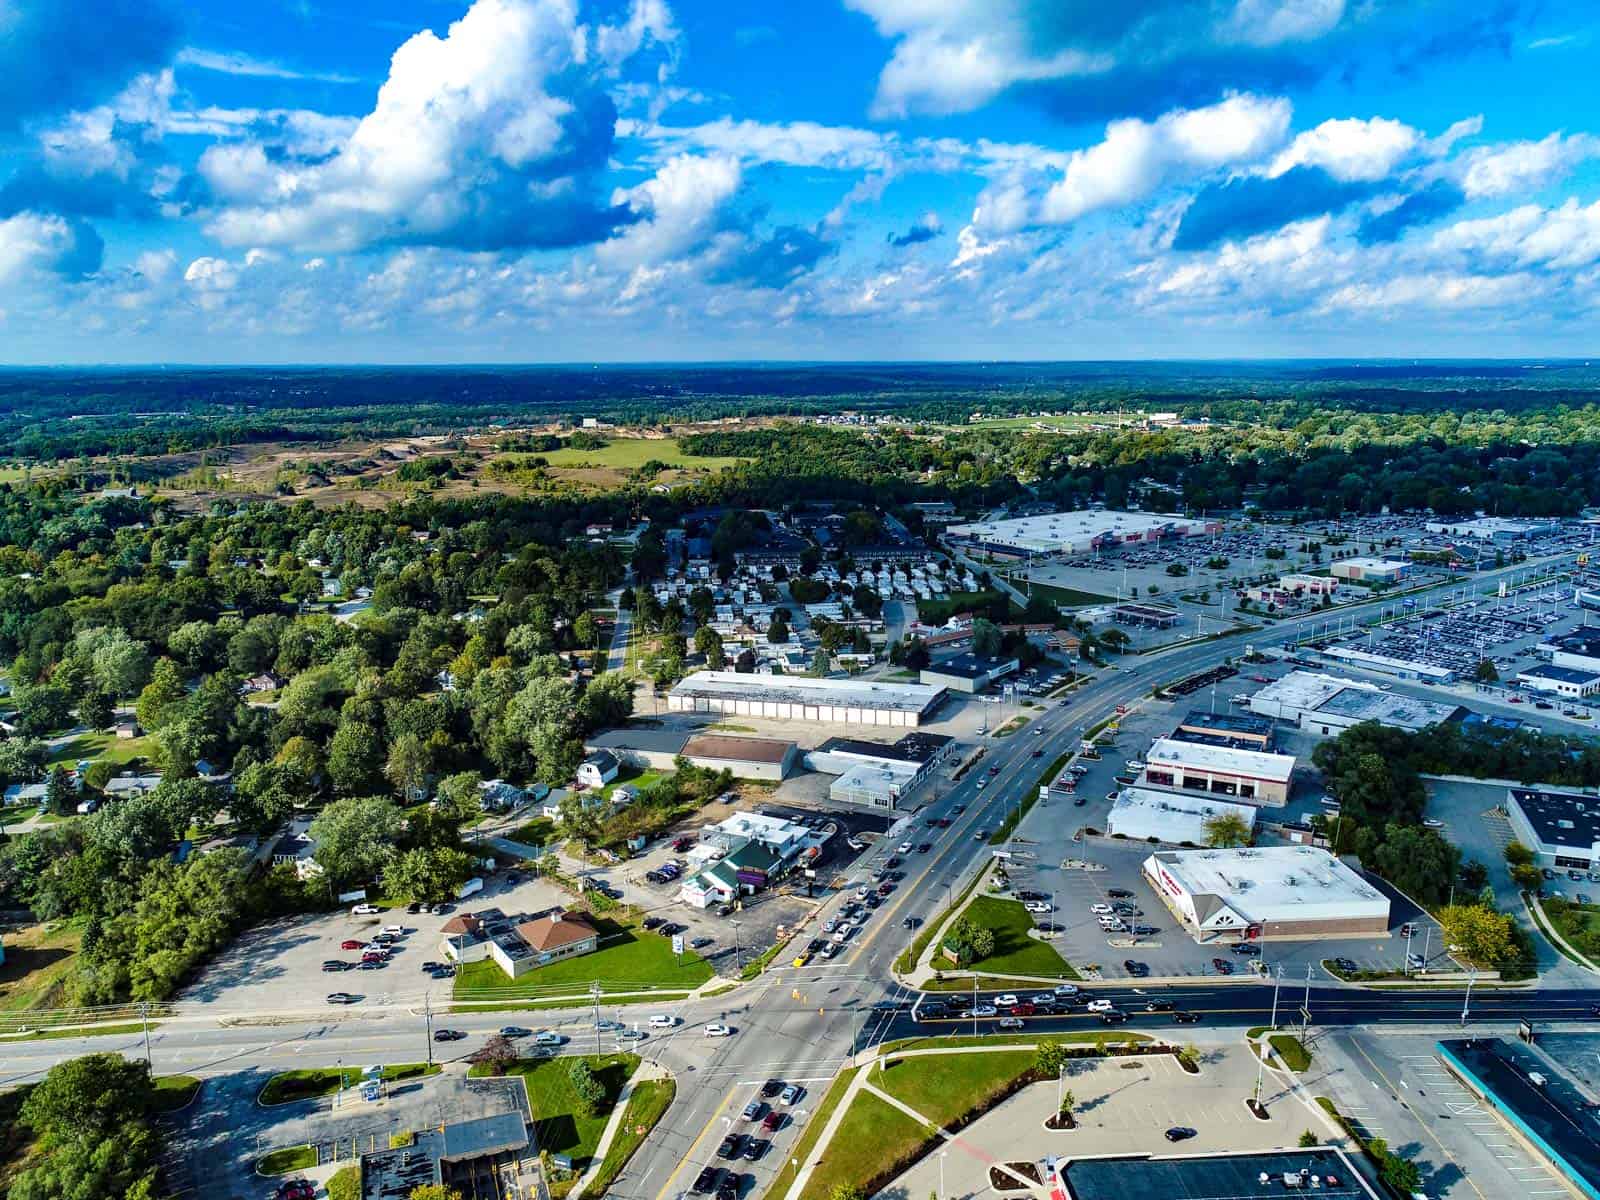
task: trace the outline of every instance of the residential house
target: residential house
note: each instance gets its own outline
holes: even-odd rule
[[[602,750],[591,755],[583,761],[577,772],[577,781],[580,785],[591,788],[601,788],[613,781],[619,772],[619,763],[616,757],[608,751]]]

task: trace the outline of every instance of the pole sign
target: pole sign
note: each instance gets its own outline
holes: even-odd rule
[[[676,955],[682,955],[684,952],[684,939],[682,934],[673,934],[671,941],[672,952]]]

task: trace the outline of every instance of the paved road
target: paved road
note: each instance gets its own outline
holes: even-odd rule
[[[928,917],[990,851],[975,831],[990,829],[1035,786],[1044,765],[1077,742],[1083,729],[1159,686],[1213,665],[1248,641],[1258,647],[1280,645],[1329,619],[1311,613],[1260,631],[1129,658],[1065,699],[1043,709],[1031,725],[1045,733],[988,740],[984,769],[971,771],[959,784],[944,784],[933,813],[967,804],[966,814],[940,837],[934,853],[907,861],[908,879],[847,954],[821,968],[778,968],[727,997],[675,1008],[684,1023],[676,1033],[640,1042],[638,1050],[677,1073],[680,1086],[673,1107],[610,1194],[621,1197],[660,1200],[685,1189],[758,1084],[771,1076],[803,1083],[816,1094],[853,1051],[888,1038],[929,1033],[933,1026],[913,1020],[906,991],[892,982],[891,964],[904,939],[903,917]],[[275,1027],[220,1027],[216,1020],[171,1022],[152,1037],[151,1054],[157,1070],[199,1074],[354,1062],[418,1060],[428,1049],[425,1017],[400,1006],[342,1011],[329,1017],[283,1015]],[[1317,1024],[1352,1025],[1390,1021],[1449,1022],[1459,1018],[1464,997],[1456,992],[1397,994],[1313,987],[1310,1009]],[[1586,1021],[1593,1018],[1600,991],[1544,991],[1478,994],[1471,1001],[1474,1020]],[[0,1044],[0,1086],[36,1076],[52,1063],[99,1048],[142,1054],[142,1039],[127,1036]],[[1183,1007],[1206,1014],[1207,1024],[1263,1024],[1271,1010],[1271,988],[1244,984],[1174,990]],[[443,1018],[473,1036],[447,1047],[456,1056],[466,1055],[487,1034],[510,1020],[564,1030],[581,1050],[592,1043],[576,1038],[593,1018],[585,1011],[546,1014],[468,1013]],[[803,1100],[790,1127],[778,1133],[772,1153],[753,1168],[759,1189],[788,1164],[786,1152],[807,1114]],[[1073,1016],[1036,1020],[1031,1030],[1083,1028],[1099,1018]],[[728,1039],[705,1039],[699,1025],[723,1019],[737,1031]],[[1113,988],[1105,995],[1130,1006],[1154,989]],[[603,1013],[641,1022],[652,1009],[641,1006]],[[1019,832],[1026,838],[1030,822],[1052,819],[1052,809],[1035,809]],[[1296,1009],[1305,992],[1286,986],[1280,1000]],[[624,644],[626,613],[619,613],[617,640]],[[1500,572],[1486,572],[1478,582],[1487,587]],[[873,1011],[887,1001],[892,1011]]]

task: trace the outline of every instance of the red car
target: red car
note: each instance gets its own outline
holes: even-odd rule
[[[388,956],[387,952],[379,951],[367,951],[362,954],[361,959],[362,962],[382,962],[387,961]]]
[[[1037,1010],[1035,1005],[1030,1002],[1022,1002],[1010,1007],[1009,1012],[1011,1016],[1031,1016],[1036,1014]]]
[[[776,1132],[784,1124],[784,1114],[778,1110],[770,1110],[762,1121],[761,1126],[762,1130],[769,1134]]]
[[[340,948],[345,951],[360,950],[366,943],[357,939],[346,939],[341,944]]]
[[[284,1182],[280,1185],[276,1193],[278,1200],[313,1200],[315,1193],[315,1185],[308,1180],[298,1179]]]

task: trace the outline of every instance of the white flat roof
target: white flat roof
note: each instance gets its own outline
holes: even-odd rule
[[[1216,895],[1253,922],[1387,915],[1390,901],[1378,890],[1325,850],[1304,846],[1154,852],[1146,862],[1153,862],[1191,896]]]
[[[1411,673],[1420,678],[1429,678],[1445,682],[1455,674],[1448,669],[1413,660],[1403,659],[1339,645],[1330,645],[1321,651],[1323,656],[1343,660],[1357,666],[1367,666],[1377,670],[1402,671]]]
[[[1371,720],[1396,728],[1421,729],[1449,719],[1458,706],[1388,692],[1371,683],[1297,669],[1252,695],[1250,709],[1259,715],[1298,720],[1301,716],[1322,714],[1355,722]]]
[[[808,836],[811,831],[805,826],[793,821],[758,813],[741,812],[731,816],[709,828],[732,836],[745,837],[771,843],[781,844]]]
[[[1168,738],[1160,738],[1155,741],[1146,755],[1146,763],[1152,765],[1187,766],[1200,769],[1281,782],[1289,782],[1296,762],[1296,756],[1189,742]]]
[[[744,674],[728,671],[698,671],[686,677],[673,687],[672,693],[683,696],[699,695],[752,700],[760,699],[778,702],[886,709],[921,712],[946,692],[943,687],[923,684],[886,682],[850,679],[830,679],[791,675],[773,676]]]
[[[1121,835],[1136,840],[1154,837],[1167,842],[1205,844],[1207,837],[1205,825],[1208,820],[1226,813],[1237,815],[1253,830],[1257,810],[1251,805],[1231,803],[1202,796],[1161,791],[1137,787],[1128,787],[1119,792],[1108,817],[1107,833]]]
[[[1169,528],[1177,532],[1206,528],[1207,522],[1186,517],[1180,514],[1132,512],[1108,510],[1077,510],[1038,516],[950,525],[949,533],[1001,544],[1034,549],[1049,549],[1109,535],[1144,534],[1156,529]]]
[[[1386,569],[1405,569],[1410,564],[1400,561],[1390,560],[1369,556],[1359,556],[1338,560],[1334,565],[1359,567],[1364,571]]]
[[[830,793],[847,791],[862,795],[889,797],[899,795],[915,777],[919,768],[915,764],[877,761],[855,763],[833,780],[829,787]]]

